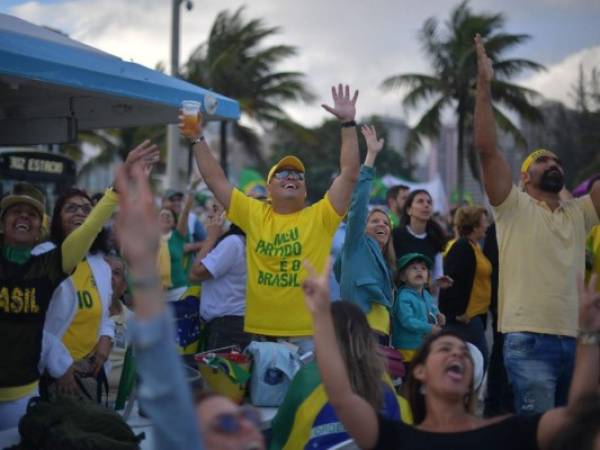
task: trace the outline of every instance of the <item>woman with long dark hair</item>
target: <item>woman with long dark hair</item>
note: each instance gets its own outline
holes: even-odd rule
[[[562,427],[568,422],[578,400],[598,391],[600,376],[600,293],[594,292],[595,279],[586,288],[580,280],[580,296],[579,335],[575,368],[567,407],[553,409],[543,414],[527,416],[503,416],[485,420],[473,415],[470,408],[473,392],[474,377],[473,362],[466,342],[454,332],[444,331],[428,338],[411,363],[408,382],[409,400],[413,412],[414,426],[383,418],[372,405],[354,391],[336,338],[329,298],[327,275],[317,275],[312,267],[307,264],[309,275],[303,284],[307,306],[313,317],[317,361],[326,393],[337,415],[350,435],[361,449],[448,450],[479,450],[484,442],[487,450],[504,450],[508,448],[518,450],[547,449]]]
[[[114,335],[114,324],[109,318],[109,310],[112,294],[111,269],[104,258],[108,249],[107,244],[107,231],[103,228],[94,241],[88,253],[77,265],[72,275],[61,283],[59,287],[54,291],[46,319],[45,330],[60,338],[75,362],[76,371],[96,376],[101,372],[110,352]],[[60,247],[68,236],[80,227],[94,208],[92,199],[83,189],[71,188],[56,200],[50,224],[50,242],[41,245],[37,250]],[[96,399],[96,390],[92,393],[81,393]]]
[[[272,423],[272,438],[270,448],[274,450],[297,449],[304,448],[313,450],[327,449],[350,438],[333,410],[334,406],[329,402],[324,392],[316,361],[312,361],[298,372],[291,383],[287,394]],[[376,340],[362,310],[356,304],[346,301],[337,301],[329,305],[336,341],[352,390],[377,411],[390,420],[410,420],[404,413],[408,412],[408,407],[402,408],[392,386],[384,381],[385,364],[378,355]]]
[[[442,254],[447,238],[442,228],[433,218],[433,199],[427,190],[419,189],[410,192],[405,204],[400,221],[400,226],[392,231],[395,254],[398,259],[409,253],[418,253],[426,255],[434,262],[432,273],[432,279],[435,283],[443,274],[443,259]]]
[[[361,130],[367,144],[367,154],[360,170],[358,182],[354,189],[348,213],[345,241],[335,267],[336,277],[339,281],[341,298],[355,303],[367,316],[368,321],[374,332],[381,336],[381,341],[387,341],[390,333],[390,310],[393,300],[393,270],[395,266],[395,258],[389,217],[383,209],[375,208],[368,211],[368,203],[375,173],[374,164],[377,156],[383,147],[383,139],[378,140],[374,126],[363,126]]]

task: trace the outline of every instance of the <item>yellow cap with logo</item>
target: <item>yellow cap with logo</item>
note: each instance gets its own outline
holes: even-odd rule
[[[267,184],[270,182],[274,174],[281,168],[285,167],[289,167],[303,173],[305,172],[305,167],[300,159],[291,155],[289,155],[284,157],[278,162],[270,169],[267,178]]]

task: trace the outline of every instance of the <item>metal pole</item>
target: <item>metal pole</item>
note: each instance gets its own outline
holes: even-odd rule
[[[178,172],[178,163],[180,159],[179,131],[177,125],[167,125],[167,188],[177,188],[180,183]],[[179,41],[180,5],[182,0],[172,0],[172,14],[171,37],[171,65],[170,70],[171,76],[175,77],[179,76],[178,70],[179,66]]]

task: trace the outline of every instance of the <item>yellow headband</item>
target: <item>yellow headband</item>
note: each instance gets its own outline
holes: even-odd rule
[[[537,149],[532,152],[523,162],[521,168],[521,173],[527,172],[533,162],[534,162],[538,159],[543,156],[547,156],[553,158],[558,159],[556,154],[546,149]]]

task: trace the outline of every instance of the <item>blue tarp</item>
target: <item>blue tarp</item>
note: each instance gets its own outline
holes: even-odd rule
[[[238,102],[181,80],[132,62],[127,62],[117,57],[71,39],[61,33],[35,25],[12,16],[0,14],[0,106],[3,110],[0,120],[33,120],[69,118],[78,130],[87,129],[171,123],[177,122],[178,110],[182,100],[189,99],[203,101],[206,94],[210,94],[219,101],[211,118],[238,120],[240,113]]]

